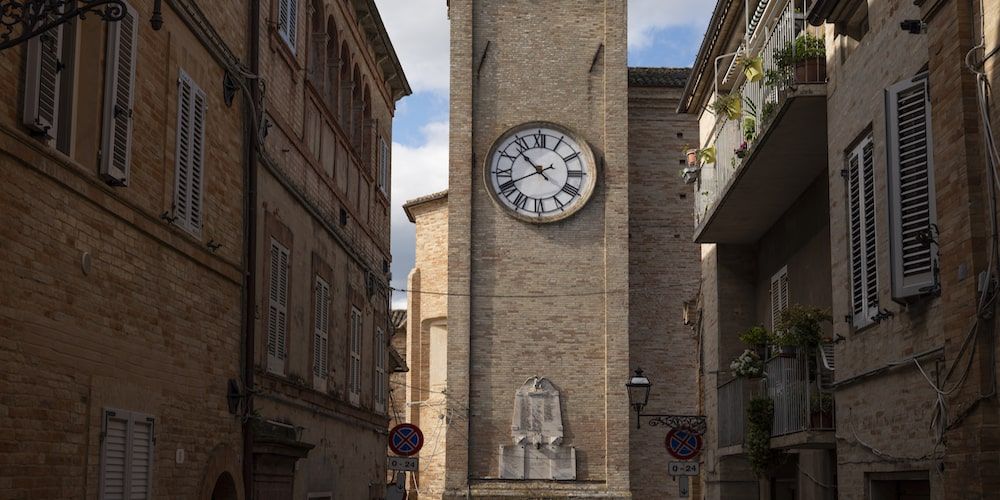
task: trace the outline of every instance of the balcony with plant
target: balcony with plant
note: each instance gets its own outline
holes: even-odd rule
[[[755,23],[736,52],[729,57],[729,65],[716,66],[716,91],[706,110],[715,116],[715,124],[702,150],[713,149],[712,162],[702,160],[696,188],[696,241],[703,243],[751,243],[756,241],[791,205],[826,166],[826,33],[805,23],[805,14],[811,2],[807,0],[761,0],[753,11]],[[721,56],[716,63],[725,63],[727,59]]]

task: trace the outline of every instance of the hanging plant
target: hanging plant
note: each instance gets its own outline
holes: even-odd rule
[[[706,148],[701,149],[698,151],[698,155],[701,160],[704,164],[712,164],[716,163],[716,159],[717,155],[716,147],[713,145]]]
[[[756,135],[756,121],[754,117],[750,116],[745,116],[743,122],[743,135],[746,142],[752,142]]]
[[[725,115],[728,119],[735,120],[740,116],[742,109],[742,97],[738,94],[722,94],[717,96],[710,106],[711,111],[717,116]]]
[[[758,82],[763,78],[764,74],[762,57],[758,55],[755,57],[742,57],[741,62],[747,81],[752,82]]]
[[[749,403],[747,411],[747,417],[745,441],[745,450],[754,474],[759,477],[766,475],[776,457],[776,453],[770,448],[770,438],[774,415],[774,402],[768,398],[754,398]]]

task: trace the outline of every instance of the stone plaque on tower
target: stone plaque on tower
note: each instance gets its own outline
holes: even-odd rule
[[[535,376],[527,380],[517,391],[515,395],[511,433],[514,445],[500,445],[500,478],[508,479],[576,480],[576,457],[574,448],[563,445],[563,431],[560,398],[559,392],[549,380]]]

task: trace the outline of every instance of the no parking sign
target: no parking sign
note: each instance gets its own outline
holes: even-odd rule
[[[421,431],[417,426],[407,423],[396,425],[389,433],[388,445],[391,451],[403,457],[408,457],[417,454],[423,446],[424,437]]]
[[[703,440],[701,434],[687,428],[675,428],[668,433],[665,440],[665,445],[669,453],[675,458],[679,460],[689,460],[697,456],[700,452],[703,444]]]

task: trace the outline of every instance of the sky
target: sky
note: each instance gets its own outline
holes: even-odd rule
[[[448,136],[449,27],[445,0],[376,0],[379,11],[413,91],[412,95],[398,102],[393,126],[391,215],[392,285],[394,289],[405,289],[408,275],[414,264],[415,226],[408,221],[402,207],[405,202],[420,196],[447,189]],[[657,66],[686,67],[691,65],[700,45],[714,2],[710,0],[629,0],[629,66]],[[405,293],[398,292],[393,295],[393,308],[405,308]]]

